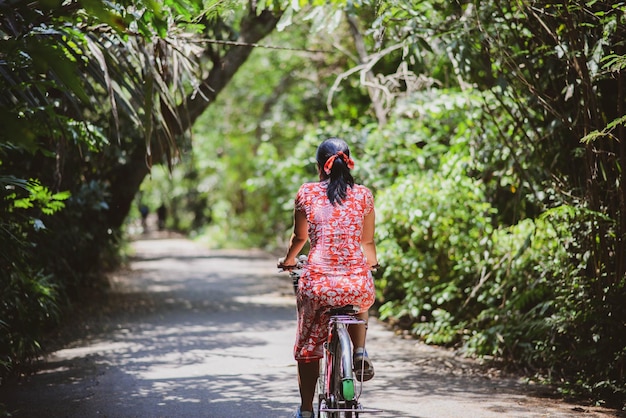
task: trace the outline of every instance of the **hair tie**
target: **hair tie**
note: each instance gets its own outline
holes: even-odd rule
[[[328,158],[328,159],[324,165],[324,172],[328,175],[331,173],[332,167],[336,158],[339,157],[344,161],[349,169],[353,169],[354,167],[354,161],[349,157],[342,151],[338,151],[337,153]]]

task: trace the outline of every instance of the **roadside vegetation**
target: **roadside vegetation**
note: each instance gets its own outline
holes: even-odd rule
[[[290,231],[293,196],[302,182],[315,180],[314,149],[327,136],[339,136],[349,141],[356,164],[355,178],[375,191],[381,269],[377,274],[378,314],[427,343],[456,347],[465,354],[495,361],[557,387],[566,396],[580,396],[621,409],[626,401],[626,118],[626,3],[605,1],[548,3],[504,1],[462,2],[421,1],[239,2],[188,1],[32,2],[16,0],[0,5],[0,182],[3,191],[0,206],[0,376],[18,373],[46,348],[39,345],[44,332],[59,323],[85,291],[104,291],[103,273],[121,263],[121,251],[143,203],[153,212],[163,203],[168,209],[167,228],[188,234],[214,247],[283,248]]]

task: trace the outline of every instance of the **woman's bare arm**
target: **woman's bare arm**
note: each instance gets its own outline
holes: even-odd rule
[[[364,217],[363,229],[362,234],[362,240],[361,244],[367,261],[370,266],[377,266],[378,264],[375,241],[374,242],[375,228],[375,211],[373,210]]]
[[[308,240],[308,226],[306,218],[306,213],[302,211],[294,210],[294,228],[293,233],[290,239],[290,243],[285,257],[281,264],[284,266],[292,266],[296,264],[296,258]]]

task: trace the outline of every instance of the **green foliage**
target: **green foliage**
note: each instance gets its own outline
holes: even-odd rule
[[[579,382],[576,386],[587,395],[599,396],[600,389],[592,390],[587,379],[601,381],[604,399],[623,392],[619,378],[623,342],[618,335],[619,324],[606,321],[606,316],[623,315],[618,305],[606,302],[624,293],[623,282],[615,283],[594,296],[595,284],[586,277],[590,253],[587,249],[595,239],[600,224],[610,222],[609,218],[576,206],[560,205],[546,211],[536,219],[525,218],[508,227],[498,222],[507,206],[492,206],[490,180],[469,178],[468,173],[498,172],[493,168],[508,166],[499,151],[486,158],[468,160],[467,156],[481,151],[487,156],[485,143],[479,146],[471,139],[477,132],[464,128],[463,116],[481,112],[482,106],[471,109],[455,108],[449,97],[441,102],[450,104],[442,111],[436,99],[429,102],[431,112],[417,102],[413,107],[420,120],[402,119],[391,128],[372,132],[367,151],[382,169],[377,195],[379,256],[385,268],[377,283],[381,316],[408,328],[428,343],[459,346],[468,355],[494,357],[535,370],[561,376],[576,374]],[[504,187],[520,183],[504,169],[499,180]],[[614,366],[602,368],[603,360],[590,361],[590,352],[593,359],[614,358]],[[438,129],[429,123],[429,118],[451,123]],[[391,162],[393,173],[388,173],[383,161]],[[477,133],[488,134],[488,125]],[[599,341],[609,339],[609,344],[600,346]]]
[[[55,324],[59,316],[58,285],[51,274],[46,271],[38,261],[32,250],[40,236],[45,233],[46,226],[42,218],[53,215],[64,207],[64,201],[70,196],[66,192],[53,194],[37,181],[24,181],[8,176],[0,177],[0,184],[4,192],[0,204],[0,209],[4,215],[0,220],[0,270],[2,274],[0,278],[0,330],[0,376],[4,375],[22,362],[34,359],[40,352],[39,340],[46,328]]]
[[[621,335],[625,316],[617,295],[622,294],[626,267],[624,262],[626,225],[623,182],[624,146],[623,112],[626,95],[618,86],[623,75],[620,58],[626,38],[623,28],[624,2],[599,1],[584,3],[545,3],[540,10],[520,2],[478,3],[474,16],[477,24],[468,26],[464,37],[475,45],[465,50],[473,64],[471,68],[459,67],[465,77],[483,86],[502,85],[513,100],[504,105],[513,114],[525,115],[530,106],[536,111],[525,117],[537,135],[529,137],[525,147],[530,151],[521,162],[531,162],[551,175],[534,187],[534,193],[543,203],[535,215],[535,239],[551,239],[560,243],[560,248],[544,243],[544,248],[526,252],[522,257],[542,268],[527,274],[529,283],[528,297],[519,301],[538,299],[533,314],[524,319],[529,323],[548,312],[550,320],[539,320],[536,331],[514,322],[503,324],[506,331],[520,330],[521,337],[537,334],[539,343],[529,342],[532,352],[515,352],[514,357],[523,363],[544,365],[553,375],[570,381],[569,389],[608,401],[610,392],[623,399],[626,385],[623,376],[624,352],[614,347],[623,347],[623,341],[607,335]],[[554,220],[550,229],[543,225],[544,219]],[[479,62],[487,58],[491,70]],[[547,337],[541,336],[542,328],[548,327]],[[537,178],[530,170],[528,177]],[[479,45],[475,39],[485,39]]]
[[[551,330],[547,319],[554,313],[554,277],[563,274],[568,265],[563,257],[566,252],[561,250],[562,246],[551,224],[527,219],[514,226],[497,230],[492,237],[492,244],[483,275],[472,291],[465,305],[474,306],[474,316],[469,319],[463,339],[463,349],[473,355],[488,355],[539,367],[538,361],[531,356],[540,352],[537,348],[550,334]]]
[[[56,325],[59,318],[59,306],[57,285],[50,275],[46,275],[41,271],[35,271],[28,265],[19,266],[15,261],[8,276],[3,276],[0,281],[3,302],[0,306],[0,331],[0,374],[5,375],[23,363],[33,360],[41,353],[40,338],[51,327]],[[26,250],[21,252],[13,251],[11,255],[26,256]],[[3,268],[8,266],[3,262]]]
[[[624,336],[619,331],[620,325],[607,319],[625,314],[620,305],[611,302],[624,293],[624,283],[616,283],[601,291],[602,296],[597,298],[595,285],[588,280],[586,270],[590,253],[579,251],[588,245],[584,242],[592,237],[597,222],[606,222],[606,218],[602,215],[571,206],[561,206],[547,211],[539,219],[522,221],[518,225],[496,231],[493,237],[492,258],[499,261],[488,266],[490,276],[474,294],[475,303],[483,302],[482,311],[467,325],[462,347],[470,353],[481,355],[494,355],[539,371],[551,370],[553,374],[577,376],[579,390],[583,390],[587,396],[600,396],[606,400],[623,395],[624,389],[620,381],[620,363],[623,353]],[[589,381],[604,382],[602,390],[592,390]],[[605,364],[605,359],[611,359],[610,364]]]
[[[36,180],[31,180],[26,186],[29,193],[28,197],[18,198],[17,193],[7,194],[6,199],[13,201],[13,208],[29,209],[38,206],[43,214],[47,215],[51,215],[65,207],[63,201],[69,198],[70,196],[69,192],[51,193],[49,189],[43,186]]]
[[[492,233],[491,218],[494,210],[484,200],[484,194],[479,183],[467,177],[457,176],[445,178],[433,173],[424,173],[401,178],[394,185],[377,195],[378,224],[377,233],[379,239],[380,257],[386,266],[382,277],[377,283],[379,298],[386,301],[380,308],[382,318],[394,317],[416,323],[412,330],[430,342],[441,343],[451,343],[459,340],[457,333],[460,321],[465,320],[462,306],[481,271]]]
[[[61,320],[61,313],[67,302],[67,297],[93,278],[93,274],[99,274],[106,252],[96,234],[103,223],[102,216],[90,218],[88,213],[101,212],[107,207],[102,205],[102,199],[93,201],[99,194],[92,184],[86,184],[73,197],[67,192],[53,193],[38,181],[23,181],[10,176],[0,177],[3,193],[0,208],[3,215],[0,219],[0,312],[0,376],[4,377],[36,358],[42,352],[41,337]],[[78,224],[74,220],[84,216],[84,221]]]

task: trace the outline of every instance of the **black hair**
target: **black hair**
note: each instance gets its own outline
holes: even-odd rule
[[[330,180],[326,191],[331,204],[342,204],[347,196],[347,188],[354,186],[354,179],[350,172],[347,161],[340,157],[335,158],[329,174],[324,171],[324,166],[328,159],[339,152],[343,152],[349,159],[350,154],[349,147],[345,141],[335,137],[331,137],[322,142],[317,149],[316,159],[320,170],[320,176],[321,180]]]

